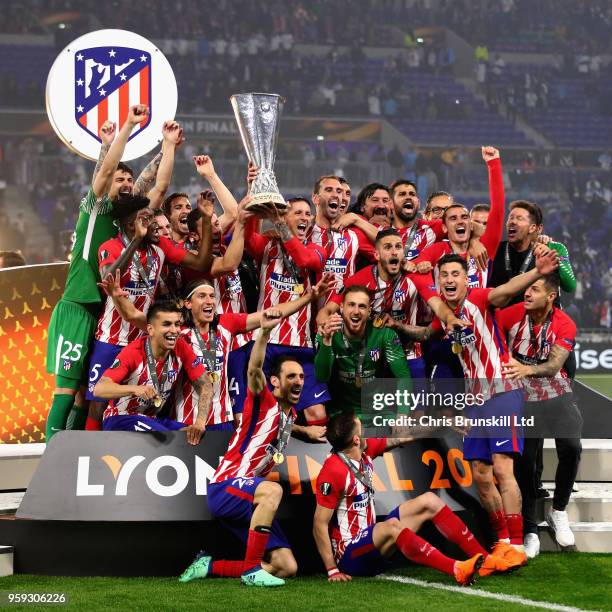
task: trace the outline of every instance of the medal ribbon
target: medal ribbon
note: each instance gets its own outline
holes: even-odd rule
[[[405,258],[407,258],[410,250],[412,250],[412,245],[417,233],[418,229],[418,224],[416,220],[415,220],[413,225],[410,229],[404,248],[404,254]]]
[[[518,274],[524,273],[528,268],[533,258],[534,246],[530,245],[528,252],[519,270]],[[510,260],[509,245],[506,241],[504,256],[505,269],[508,274],[512,273]]]
[[[167,357],[162,367],[161,382],[157,375],[156,362],[153,355],[150,338],[147,338],[145,342],[145,352],[147,360],[147,365],[152,383],[159,397],[163,400],[163,388],[167,380],[170,356]]]
[[[336,453],[338,456],[348,468],[355,478],[361,482],[366,488],[369,497],[374,493],[374,489],[371,475],[367,472],[365,470],[363,471],[355,467],[354,463],[342,452],[336,450]]]
[[[380,287],[380,276],[377,265],[373,268],[373,272],[376,283],[375,297],[382,292],[383,296],[383,303],[380,312],[377,314],[383,314],[387,313],[391,314],[393,302],[393,297],[395,293],[402,281],[404,276],[403,272],[399,272],[393,284],[392,289],[388,296],[384,296],[388,288],[388,284],[384,287]]]
[[[299,268],[287,252],[282,240],[279,240],[279,245],[281,252],[284,266],[287,271],[292,278],[298,285],[304,282],[300,273]]]
[[[195,335],[202,353],[202,358],[206,366],[208,372],[211,374],[216,371],[216,331],[215,326],[209,325],[208,343],[207,347],[204,340],[197,327],[193,327]]]
[[[291,433],[294,420],[293,414],[286,415],[279,405],[279,426],[277,439],[275,443],[275,453],[279,453],[282,454],[288,444]]]
[[[356,380],[358,379],[362,381],[363,379],[363,369],[365,357],[366,336],[366,332],[364,329],[364,335],[361,341],[357,365],[355,375]],[[351,348],[350,344],[343,331],[342,335],[342,339],[346,350],[350,352]]]
[[[527,314],[530,334],[530,347],[534,348],[535,354],[535,359],[539,362],[542,360],[544,348],[548,340],[546,340],[548,331],[552,322],[552,310],[548,316],[539,333],[540,340],[538,343],[538,338],[535,333],[533,321],[531,317]]]

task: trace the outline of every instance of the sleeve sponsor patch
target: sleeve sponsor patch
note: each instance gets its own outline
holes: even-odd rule
[[[319,488],[322,495],[326,496],[330,494],[332,490],[332,487],[331,483],[325,482],[321,483],[321,484]]]
[[[118,357],[115,360],[110,367],[110,369],[114,369],[118,368],[121,364],[121,363]]]
[[[101,260],[105,260],[109,258],[110,256],[110,254],[108,250],[104,249],[102,251],[101,249],[100,256]]]

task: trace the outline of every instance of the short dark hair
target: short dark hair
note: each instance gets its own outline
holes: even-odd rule
[[[140,210],[147,207],[150,202],[149,198],[145,196],[129,194],[120,194],[120,195],[114,204],[112,212],[113,217],[122,225],[130,221],[135,214]]]
[[[294,198],[289,198],[286,202],[289,207],[294,203],[302,201],[307,203],[312,213],[314,208],[313,204],[309,198],[305,197],[292,197]]]
[[[556,271],[541,277],[546,288],[551,291],[556,291],[558,295],[560,284],[560,277],[558,271]]]
[[[352,293],[362,293],[367,294],[371,302],[372,298],[372,292],[367,286],[363,285],[351,285],[344,288],[343,293],[343,302],[345,301],[347,296]]]
[[[181,192],[174,192],[166,197],[162,204],[162,208],[165,214],[169,215],[171,206],[174,200],[180,197],[183,197],[189,200],[188,194]]]
[[[402,185],[407,185],[412,186],[418,193],[417,185],[413,182],[407,179],[398,179],[390,185],[389,189],[392,196],[397,188]]]
[[[429,194],[426,200],[426,205],[428,208],[430,204],[433,199],[437,197],[444,196],[448,197],[451,201],[451,203],[454,202],[453,196],[449,193],[445,191],[439,190],[433,192]]]
[[[453,263],[459,263],[465,272],[468,273],[468,264],[465,258],[455,253],[447,254],[441,257],[437,264],[438,269],[442,270],[441,269],[443,265]]]
[[[470,212],[490,212],[490,208],[491,209],[490,205],[486,204],[482,203],[484,204],[476,204],[471,208]]]
[[[527,211],[529,215],[530,219],[532,223],[539,226],[543,223],[543,215],[541,209],[538,205],[533,203],[526,200],[516,200],[510,203],[509,210],[513,210],[516,208],[521,208]]]
[[[300,361],[296,357],[289,355],[280,355],[272,360],[269,369],[270,376],[274,376],[279,377],[282,369],[283,364],[287,362],[293,362],[297,363],[301,365]]]
[[[374,182],[369,184],[362,188],[357,196],[355,205],[353,210],[363,212],[366,200],[372,196],[377,190],[384,190],[391,198],[389,187],[381,183]]]
[[[0,257],[3,261],[2,264],[2,268],[6,268],[22,266],[26,266],[26,261],[21,251],[17,250],[0,250]]]
[[[340,183],[344,185],[344,184],[348,185],[349,184],[348,180],[341,176],[337,176],[337,178]]]
[[[351,438],[355,435],[356,426],[357,426],[355,412],[343,412],[332,417],[327,424],[326,435],[327,439],[335,451],[341,451],[347,448],[351,442]]]
[[[388,227],[381,230],[377,233],[375,241],[376,246],[383,239],[389,236],[392,236],[401,239],[401,235],[397,229],[392,227]]]
[[[316,180],[314,184],[313,190],[313,194],[318,194],[321,184],[324,180],[331,179],[337,180],[341,183],[344,182],[342,178],[336,175],[323,175]]]
[[[445,223],[447,214],[451,209],[456,208],[461,208],[467,211],[467,209],[463,204],[457,203],[452,203],[451,205],[444,210],[442,217],[442,222]]]
[[[165,212],[160,208],[155,208],[157,209],[153,209],[153,211],[154,217],[163,216],[165,216]]]
[[[200,219],[202,215],[201,211],[197,208],[190,210],[187,216],[187,224],[189,231],[194,233],[197,232],[197,224]]]
[[[147,313],[147,323],[149,323],[156,317],[158,313],[173,313],[182,314],[182,310],[174,301],[168,300],[161,300],[154,303],[150,308]]]
[[[133,177],[134,173],[133,169],[126,164],[122,162],[119,162],[117,166],[115,171],[122,171],[128,173]]]

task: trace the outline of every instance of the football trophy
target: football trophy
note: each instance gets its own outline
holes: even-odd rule
[[[284,99],[280,95],[261,93],[234,94],[230,99],[234,112],[243,144],[249,161],[259,169],[257,177],[250,186],[249,193],[252,197],[252,202],[246,207],[254,212],[266,210],[271,203],[280,212],[284,211],[287,205],[278,188],[273,168]]]

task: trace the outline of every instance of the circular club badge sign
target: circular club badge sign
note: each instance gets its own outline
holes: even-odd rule
[[[109,29],[88,33],[70,43],[57,57],[49,73],[46,88],[46,102],[48,118],[57,135],[71,150],[88,159],[98,160],[101,143],[98,130],[107,119],[116,123],[118,133],[126,120],[129,107],[135,104],[146,104],[151,111],[146,119],[132,130],[122,160],[129,161],[147,153],[161,142],[163,121],[174,119],[177,106],[177,85],[171,66],[163,53],[144,37],[129,31]]]

